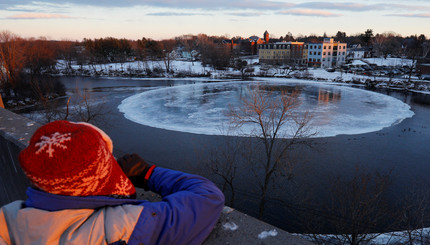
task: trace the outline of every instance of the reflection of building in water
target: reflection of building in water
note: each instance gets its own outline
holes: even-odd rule
[[[328,125],[332,122],[330,121],[336,120],[336,112],[330,105],[330,104],[334,104],[340,101],[341,99],[341,91],[333,88],[319,88],[318,93],[318,101],[317,106],[320,106],[325,108],[322,113],[317,113],[319,114],[314,116],[318,119],[316,121],[317,123],[313,125],[315,126],[321,126]]]
[[[327,104],[340,101],[341,97],[341,93],[338,89],[336,92],[333,88],[333,90],[329,90],[325,88],[321,88],[319,89],[318,98],[318,104],[323,104],[327,105]]]

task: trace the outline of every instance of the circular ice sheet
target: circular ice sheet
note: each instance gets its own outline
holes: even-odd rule
[[[242,99],[248,95],[249,91],[259,87],[271,87],[275,90],[292,89],[299,90],[301,105],[297,110],[301,113],[308,111],[313,115],[311,126],[318,133],[315,137],[325,137],[343,134],[359,134],[376,131],[400,122],[406,118],[412,117],[414,113],[410,110],[410,106],[395,98],[382,94],[355,88],[325,84],[310,81],[306,82],[297,80],[293,82],[221,82],[207,83],[170,87],[151,90],[125,98],[118,107],[127,119],[140,124],[158,128],[191,133],[213,135],[246,135],[252,128],[246,126],[235,132],[227,130],[230,120],[227,114],[230,107],[239,107]],[[280,92],[273,92],[273,96],[279,96]]]

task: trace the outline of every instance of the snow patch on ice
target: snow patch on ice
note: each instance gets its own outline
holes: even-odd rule
[[[223,228],[226,230],[230,230],[233,231],[237,230],[239,226],[233,222],[228,222],[223,224]]]
[[[224,214],[228,214],[234,211],[234,209],[230,207],[226,206],[225,206],[222,211]]]
[[[259,234],[258,237],[260,239],[264,239],[270,236],[273,236],[274,237],[278,235],[278,233],[276,229],[275,229],[268,231],[264,231]]]

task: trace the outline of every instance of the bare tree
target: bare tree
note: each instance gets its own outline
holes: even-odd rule
[[[175,58],[175,54],[174,50],[176,47],[176,41],[173,39],[167,39],[169,40],[165,40],[161,41],[162,59],[167,73],[170,73],[171,69],[171,65],[173,61]]]
[[[2,31],[0,34],[0,67],[2,67],[0,70],[0,86],[3,90],[7,97],[10,93],[11,89],[15,89],[20,81],[21,72],[24,66],[24,53],[22,49],[22,39],[12,33],[8,31]]]
[[[299,144],[308,144],[311,136],[316,134],[311,131],[310,124],[311,117],[309,113],[305,113],[301,116],[296,110],[300,104],[299,95],[299,91],[282,91],[277,96],[271,87],[260,86],[251,90],[248,96],[243,99],[241,105],[237,108],[231,108],[229,113],[233,124],[237,129],[247,125],[255,128],[249,133],[243,135],[254,138],[257,138],[259,143],[256,147],[261,146],[264,153],[263,159],[250,154],[249,162],[250,167],[254,169],[256,174],[262,171],[264,176],[257,177],[260,188],[259,217],[263,216],[265,204],[267,200],[267,193],[269,188],[272,183],[274,175],[277,172],[291,178],[294,163],[290,162],[289,155],[293,147]]]
[[[56,47],[49,41],[45,38],[42,37],[38,39],[31,39],[25,40],[25,69],[26,67],[31,78],[35,76],[35,75],[39,75],[46,71],[52,71],[55,67],[56,61],[57,63],[56,56],[56,51],[57,47]]]
[[[389,208],[387,194],[391,181],[391,173],[386,174],[372,173],[364,171],[357,167],[352,177],[339,176],[331,179],[330,184],[331,203],[320,207],[320,215],[313,216],[308,222],[313,223],[312,239],[319,244],[349,244],[353,245],[364,244],[368,244],[377,237],[384,231],[392,229],[396,220],[396,216]],[[321,235],[323,229],[330,229],[333,235]]]
[[[73,111],[71,117],[76,120],[86,122],[90,122],[96,125],[106,124],[105,120],[103,120],[103,116],[109,113],[110,109],[106,108],[106,102],[103,98],[99,98],[95,99],[87,90],[81,91],[76,88],[75,94],[76,92],[76,98],[71,102],[73,103],[72,107]]]
[[[204,165],[207,170],[210,170],[211,173],[221,178],[222,186],[221,190],[225,193],[230,192],[230,198],[226,200],[226,204],[230,206],[234,207],[236,192],[236,175],[239,164],[242,152],[242,141],[236,137],[224,137],[225,140],[221,146],[210,152],[208,157],[205,153]]]
[[[64,61],[66,68],[66,70],[71,71],[73,70],[72,64],[74,60],[78,59],[77,45],[75,42],[68,40],[63,40],[58,43],[58,57]]]
[[[430,206],[430,195],[429,186],[422,183],[418,183],[411,185],[411,187],[403,198],[399,202],[398,207],[398,218],[399,222],[398,227],[404,231],[395,233],[403,240],[407,241],[407,244],[413,245],[414,244],[430,244],[430,232],[424,228],[428,224],[428,220],[430,220],[430,216],[429,212]]]
[[[57,120],[68,120],[88,122],[98,126],[102,125],[107,126],[110,124],[103,118],[110,113],[110,109],[106,107],[106,102],[105,98],[95,98],[89,91],[76,89],[74,90],[74,94],[68,97],[65,97],[53,99],[48,96],[44,93],[44,89],[40,87],[40,83],[32,82],[31,84],[33,91],[37,91],[39,98],[39,104],[42,109],[41,117],[33,119],[42,123],[46,123]]]
[[[248,66],[248,62],[245,60],[243,60],[239,58],[235,61],[234,68],[239,71],[240,71],[241,75],[241,78],[244,79],[245,77]]]

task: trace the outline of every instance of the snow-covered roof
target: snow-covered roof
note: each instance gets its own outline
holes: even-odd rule
[[[357,66],[363,66],[368,65],[368,64],[360,60],[353,60],[351,64]]]

